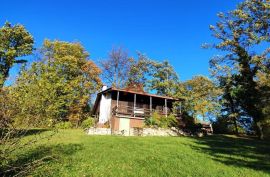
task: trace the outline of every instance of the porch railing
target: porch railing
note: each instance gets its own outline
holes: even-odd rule
[[[167,108],[167,112],[165,108],[163,109],[155,109],[149,110],[151,109],[144,108],[134,107],[136,108],[129,106],[115,106],[112,110],[112,114],[118,116],[134,117],[143,118],[150,117],[152,113],[156,112],[161,115],[168,115],[172,113],[174,112],[171,109]],[[177,113],[176,115],[181,115]]]

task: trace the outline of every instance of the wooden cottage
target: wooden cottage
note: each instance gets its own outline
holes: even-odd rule
[[[105,124],[110,125],[112,132],[119,131],[124,131],[129,132],[130,128],[138,127],[137,128],[143,127],[145,118],[150,117],[153,112],[156,111],[160,114],[166,116],[172,113],[173,103],[179,100],[172,97],[164,96],[157,95],[144,92],[143,87],[135,85],[124,89],[113,88],[115,87],[107,88],[103,88],[103,91],[97,94],[97,97],[93,108],[92,113],[98,120],[98,126],[101,127]]]

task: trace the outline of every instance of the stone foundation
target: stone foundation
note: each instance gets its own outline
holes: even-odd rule
[[[121,130],[123,131],[117,131],[111,132],[111,129],[109,128],[90,128],[87,130],[87,134],[90,135],[114,135],[133,136],[178,136],[185,135],[185,133],[181,130],[175,129],[177,128],[172,127],[171,129],[155,128],[130,128],[129,132],[127,131]]]
[[[87,129],[87,134],[90,135],[111,135],[111,129],[109,128],[96,128],[92,127],[92,128]]]
[[[159,128],[143,128],[143,130],[141,136],[177,136],[184,135],[184,132],[173,127],[174,128],[169,129]]]

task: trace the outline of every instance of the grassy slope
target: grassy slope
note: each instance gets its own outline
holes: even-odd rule
[[[270,144],[254,140],[223,136],[210,136],[198,139],[186,137],[128,137],[106,136],[90,136],[86,135],[80,130],[62,130],[49,141],[40,144],[36,150],[31,152],[25,156],[25,158],[34,157],[38,155],[44,155],[53,153],[57,157],[57,161],[49,161],[44,165],[36,170],[32,175],[45,176],[124,176],[202,176],[270,176]]]

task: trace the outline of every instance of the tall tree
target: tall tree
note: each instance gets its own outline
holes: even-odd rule
[[[266,130],[268,128],[269,130],[270,126],[269,127],[270,123],[270,70],[268,70],[264,72],[260,72],[257,74],[258,82],[258,86],[260,90],[261,98],[261,104],[262,110],[264,117],[262,124],[267,126],[265,126]]]
[[[170,65],[168,61],[158,62],[152,61],[151,67],[152,71],[152,78],[149,80],[150,86],[149,86],[151,90],[155,90],[157,93],[157,94],[164,95],[173,95],[175,92],[176,87],[179,82],[179,78],[172,65]]]
[[[2,88],[5,82],[9,75],[9,71],[12,67],[14,64],[21,63],[25,63],[26,61],[27,60],[21,58],[21,57],[32,54],[33,48],[33,43],[34,41],[32,35],[27,31],[23,25],[17,24],[13,26],[8,22],[6,22],[4,26],[0,29],[0,88]]]
[[[213,32],[213,36],[219,40],[219,42],[211,46],[219,50],[227,52],[227,54],[221,57],[216,57],[210,61],[217,70],[221,67],[227,66],[233,68],[231,75],[237,86],[239,88],[236,95],[238,103],[240,104],[242,109],[251,117],[252,117],[257,127],[257,133],[262,140],[263,136],[262,127],[262,122],[264,122],[265,117],[262,108],[261,103],[262,96],[256,80],[257,73],[263,68],[269,68],[269,48],[267,48],[270,41],[270,37],[269,33],[270,29],[270,2],[267,0],[247,0],[242,3],[240,3],[236,9],[225,14],[220,12],[218,15],[220,19],[215,26],[210,25],[210,28]],[[265,47],[265,51],[261,53],[255,50],[256,46]]]
[[[51,41],[45,40],[41,53],[42,61],[33,63],[31,67],[27,70],[22,71],[12,90],[12,93],[16,98],[20,104],[19,111],[17,118],[22,118],[22,122],[26,122],[28,119],[31,123],[35,119],[39,120],[41,125],[48,126],[57,120],[69,119],[71,121],[77,124],[83,117],[83,111],[89,102],[90,96],[100,88],[101,84],[100,77],[99,79],[100,70],[93,61],[89,60],[89,55],[80,43],[71,43],[59,41]]]
[[[102,76],[105,83],[110,86],[120,87],[124,87],[127,82],[128,78],[128,73],[130,69],[131,64],[133,60],[133,59],[128,57],[128,52],[123,49],[119,47],[120,48],[114,48],[110,51],[108,59],[107,59],[100,61],[100,65],[102,70]]]
[[[234,70],[236,69],[227,66],[211,65],[212,76],[214,77],[217,84],[222,91],[222,93],[219,100],[222,107],[221,111],[222,113],[217,121],[227,122],[226,126],[227,125],[233,124],[235,128],[235,132],[238,136],[239,133],[238,128],[240,125],[238,124],[244,125],[247,116],[244,110],[242,109],[237,96],[240,89],[241,89],[235,80],[235,74],[232,73],[238,72]],[[222,119],[227,119],[225,120],[220,120]]]
[[[206,117],[211,118],[215,116],[216,116],[220,109],[219,103],[218,102],[218,98],[221,92],[211,80],[206,77],[202,76],[196,76],[189,80],[188,80],[179,84],[178,87],[176,97],[178,97],[185,100],[183,103],[182,107],[183,111],[187,113],[192,117],[196,119],[200,117],[204,119],[205,121]]]
[[[130,84],[140,84],[144,86],[145,87],[147,87],[147,81],[153,74],[150,72],[152,71],[151,69],[153,61],[150,60],[147,56],[143,54],[138,52],[137,55],[138,55],[138,59],[136,60],[134,59],[130,60],[131,64],[130,65],[130,69],[128,73],[128,76],[127,85]]]

